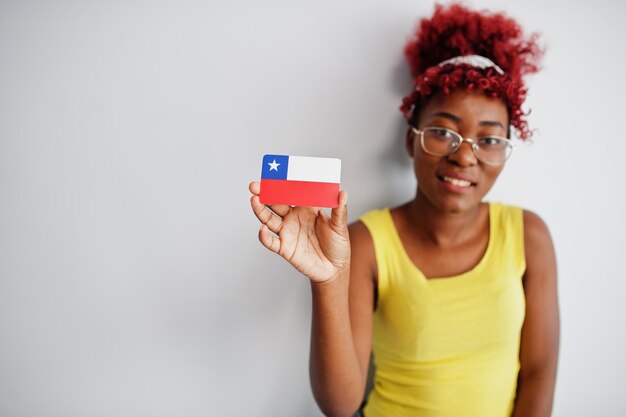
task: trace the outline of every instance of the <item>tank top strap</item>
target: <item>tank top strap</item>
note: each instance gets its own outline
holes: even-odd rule
[[[518,270],[524,271],[526,266],[525,258],[523,210],[521,207],[494,202],[490,203],[493,217],[492,226],[496,228],[496,233],[492,234],[497,241],[493,246],[493,252],[492,257],[496,259],[507,259]]]

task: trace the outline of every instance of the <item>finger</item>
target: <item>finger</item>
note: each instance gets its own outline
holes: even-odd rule
[[[282,217],[283,217],[287,214],[288,214],[291,209],[291,206],[287,205],[267,205],[272,211]]]
[[[323,220],[329,221],[330,219],[330,218],[325,210],[321,208],[319,208],[316,215],[320,218],[325,219]]]
[[[259,240],[265,247],[273,252],[278,254],[280,249],[280,241],[277,237],[272,235],[269,230],[267,226],[263,224],[260,229],[259,234]]]
[[[255,195],[259,195],[260,191],[260,183],[257,181],[252,181],[249,185],[249,189],[251,193]]]
[[[291,208],[289,205],[267,205],[272,211],[276,213],[280,216],[284,216],[288,213]],[[260,182],[256,181],[252,181],[249,185],[250,192],[254,195],[260,195],[261,188],[260,186]]]
[[[346,229],[347,225],[347,201],[348,195],[346,190],[342,190],[339,194],[338,199],[338,207],[331,209],[331,224],[336,231],[342,231]]]
[[[257,195],[253,195],[250,200],[253,211],[258,219],[265,225],[274,233],[278,234],[282,228],[283,223],[281,218],[275,214],[265,205],[261,203]]]

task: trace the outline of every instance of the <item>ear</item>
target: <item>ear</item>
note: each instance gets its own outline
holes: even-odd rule
[[[415,149],[415,140],[417,135],[413,132],[413,131],[410,126],[407,130],[406,137],[405,141],[406,149],[410,157],[413,158]]]

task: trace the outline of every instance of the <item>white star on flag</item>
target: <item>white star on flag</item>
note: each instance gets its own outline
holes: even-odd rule
[[[269,166],[270,164],[270,171],[274,170],[278,171],[278,166],[282,164],[276,162],[275,158],[272,163],[268,163]]]

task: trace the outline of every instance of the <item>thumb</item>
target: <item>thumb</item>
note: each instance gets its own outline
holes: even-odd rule
[[[343,232],[347,226],[347,204],[348,194],[346,190],[339,191],[338,202],[338,207],[331,209],[331,220],[330,222],[333,228],[336,231],[343,234]]]

